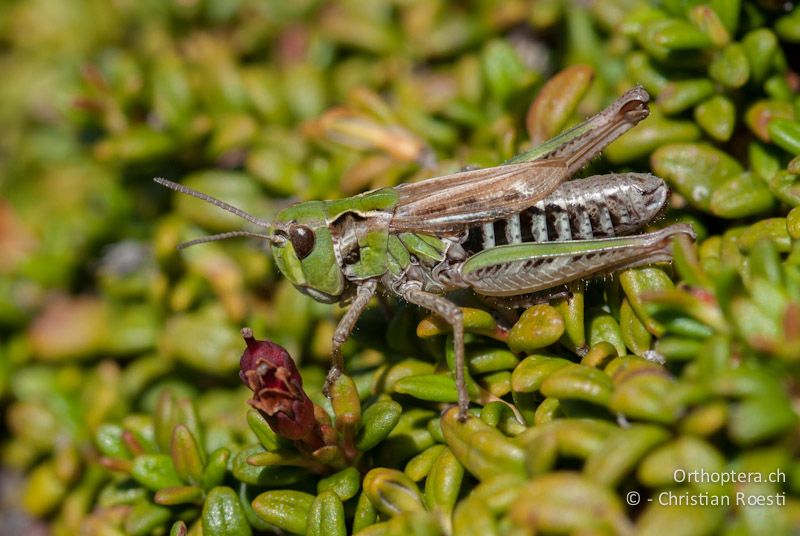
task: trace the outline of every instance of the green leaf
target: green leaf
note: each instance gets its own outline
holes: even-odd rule
[[[424,511],[423,499],[415,483],[405,474],[396,470],[385,468],[376,468],[371,470],[365,475],[363,483],[364,491],[377,510],[388,516],[394,516],[402,512]]]
[[[338,495],[332,491],[324,491],[319,494],[311,505],[306,531],[307,536],[347,536],[347,531],[345,521],[345,515],[342,501]]]
[[[447,402],[452,403],[457,401],[458,397],[455,381],[450,375],[438,374],[422,374],[403,378],[396,383],[393,390],[397,393],[410,395],[421,400],[436,402]]]
[[[202,487],[207,490],[217,486],[221,485],[227,472],[228,461],[230,458],[230,452],[226,447],[222,447],[211,453],[202,478]]]
[[[135,504],[125,519],[124,527],[125,533],[134,536],[145,536],[165,525],[171,516],[171,510],[163,506],[155,505],[146,501],[142,501]]]
[[[514,325],[509,333],[508,340],[509,349],[516,353],[520,352],[529,353],[548,346],[556,342],[562,335],[565,329],[564,320],[560,313],[552,306],[545,304],[539,304],[528,308]]]
[[[696,143],[689,144],[672,144],[663,146],[653,153],[651,160],[651,164],[655,172],[666,180],[693,205],[703,210],[709,211],[712,193],[723,184],[729,178],[742,173],[743,169],[740,163],[725,152],[706,144]]]
[[[352,498],[359,492],[361,483],[361,476],[358,470],[353,467],[349,467],[327,477],[320,479],[317,484],[317,491],[320,495],[325,492],[333,492],[338,496],[341,501],[346,501]]]
[[[131,476],[139,483],[146,488],[154,492],[160,490],[158,489],[182,486],[184,483],[176,471],[171,457],[165,454],[143,454],[134,459],[131,471]]]
[[[523,487],[512,506],[509,514],[515,525],[532,533],[577,533],[591,530],[618,534],[632,534],[631,524],[624,512],[621,501],[613,491],[602,485],[576,473],[562,472],[555,472],[537,477]]]
[[[363,452],[372,449],[385,439],[394,428],[399,420],[402,410],[402,406],[393,400],[379,400],[367,407],[363,414],[360,428],[356,437],[356,447]]]
[[[202,520],[203,534],[210,534],[222,536],[250,536],[252,531],[238,497],[235,491],[228,487],[216,487],[209,492],[203,507]]]
[[[203,490],[196,486],[177,486],[179,487],[163,488],[156,492],[153,501],[157,504],[168,506],[191,503],[199,503],[203,496]]]
[[[458,409],[454,407],[446,411],[442,418],[442,429],[448,446],[457,459],[471,473],[482,480],[498,474],[507,473],[525,475],[524,451],[498,430],[486,424],[480,418],[470,417],[463,423],[458,420]]]
[[[252,506],[257,515],[265,521],[283,530],[296,534],[305,534],[310,510],[315,499],[313,495],[299,491],[289,490],[271,490],[258,495],[253,501]]]
[[[205,468],[202,455],[198,444],[191,431],[185,426],[181,424],[176,426],[173,431],[171,446],[172,459],[176,471],[182,480],[188,483],[196,485],[202,483]]]
[[[771,139],[774,143],[789,152],[795,155],[800,155],[800,122],[783,119],[777,119],[770,122],[767,128]]]

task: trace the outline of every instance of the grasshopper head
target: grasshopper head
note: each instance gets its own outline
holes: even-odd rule
[[[344,291],[345,281],[334,252],[334,242],[326,222],[323,202],[312,201],[294,205],[281,211],[270,229],[273,255],[278,268],[285,277],[300,291],[323,303],[336,303]]]
[[[339,267],[334,250],[333,238],[326,222],[324,204],[317,201],[296,204],[281,211],[273,225],[225,202],[177,183],[161,178],[154,178],[155,182],[175,191],[200,199],[238,216],[260,227],[269,229],[269,233],[259,233],[247,231],[233,231],[204,237],[179,244],[179,249],[202,243],[242,236],[264,239],[271,243],[274,258],[281,273],[300,291],[323,303],[333,303],[339,300],[345,288],[344,276]]]

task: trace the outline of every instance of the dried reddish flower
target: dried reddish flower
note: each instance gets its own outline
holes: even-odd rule
[[[240,360],[240,378],[254,393],[253,398],[248,401],[251,406],[260,412],[275,433],[281,436],[301,443],[313,450],[325,445],[315,416],[315,406],[302,388],[302,379],[292,358],[284,348],[269,341],[255,339],[250,328],[245,328],[241,330],[247,346]]]

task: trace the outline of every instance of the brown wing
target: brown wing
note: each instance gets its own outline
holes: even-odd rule
[[[434,233],[456,233],[473,224],[491,221],[507,217],[534,204],[557,188],[569,175],[565,162],[560,157],[544,160],[501,166],[452,174],[396,187],[399,199],[389,228],[394,231],[429,232]]]

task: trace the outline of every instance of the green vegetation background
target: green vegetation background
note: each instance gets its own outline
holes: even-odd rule
[[[18,0],[0,5],[0,395],[2,399],[2,528],[18,534],[47,529],[56,534],[250,534],[254,532],[409,534],[573,533],[788,534],[800,528],[799,391],[800,329],[800,198],[800,9],[791,2],[732,0],[462,1],[57,0]],[[338,308],[314,303],[281,280],[259,241],[238,240],[175,251],[181,241],[244,227],[236,217],[155,186],[154,175],[182,182],[267,219],[289,201],[334,198],[458,170],[464,165],[493,166],[591,114],[637,83],[653,95],[652,116],[610,148],[587,172],[650,169],[673,187],[672,210],[656,225],[688,220],[698,232],[698,246],[677,245],[675,266],[635,270],[576,289],[574,299],[530,308],[508,332],[479,310],[467,310],[475,415],[467,428],[439,416],[442,404],[456,400],[445,358],[446,329],[398,303],[389,318],[373,307],[346,348],[352,379],[348,402],[335,409],[320,393]],[[295,451],[245,405],[250,393],[237,378],[243,325],[286,347],[299,363],[311,400],[333,413],[342,441],[358,438],[353,462]],[[779,483],[675,483],[675,469],[784,474]],[[667,491],[682,496],[783,498],[781,505],[667,506],[645,501]],[[640,493],[642,505],[625,504],[631,492]]]

